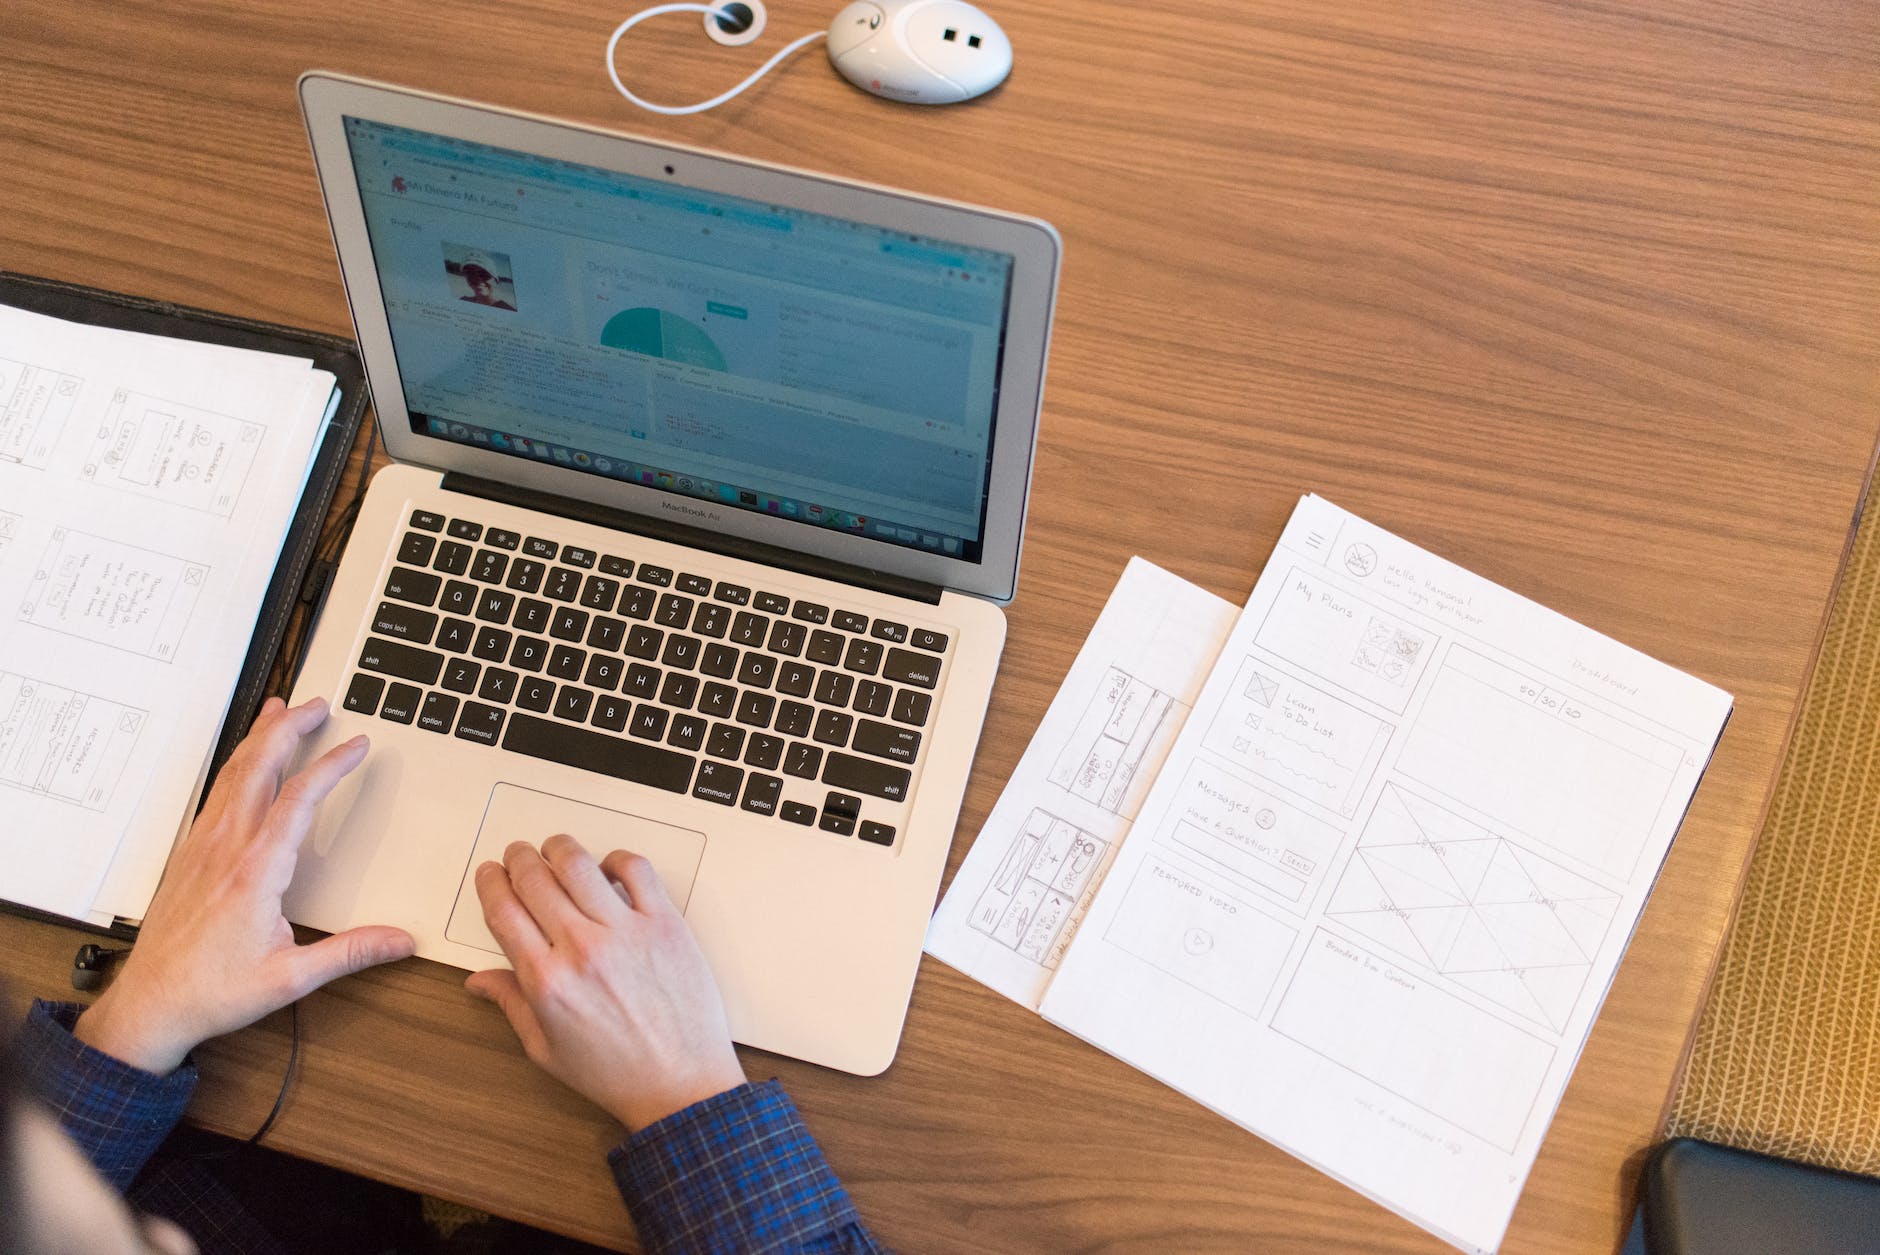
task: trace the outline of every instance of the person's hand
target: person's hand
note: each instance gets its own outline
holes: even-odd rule
[[[155,1074],[171,1072],[198,1043],[245,1026],[340,976],[412,955],[415,944],[409,932],[382,926],[356,928],[305,946],[297,945],[280,905],[317,806],[366,756],[367,740],[362,735],[336,747],[283,783],[301,740],[326,721],[327,703],[319,698],[292,709],[270,698],[249,734],[225,763],[195,823],[176,847],[137,938],[114,983],[77,1021],[75,1035],[95,1048]]]
[[[616,850],[599,863],[573,838],[559,834],[545,841],[540,852],[522,841],[507,848],[503,863],[484,862],[474,879],[490,930],[515,968],[486,970],[467,978],[468,990],[499,1005],[532,1062],[609,1113],[632,1131],[746,1082],[730,1038],[717,984],[686,923],[646,858]]]

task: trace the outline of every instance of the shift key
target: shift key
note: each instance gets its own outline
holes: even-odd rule
[[[362,649],[359,664],[364,669],[428,685],[436,684],[445,659],[439,652],[370,637]]]

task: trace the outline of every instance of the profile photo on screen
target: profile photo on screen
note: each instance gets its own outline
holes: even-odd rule
[[[508,255],[472,246],[445,242],[443,246],[445,268],[453,295],[461,301],[509,311],[517,310],[511,265]]]

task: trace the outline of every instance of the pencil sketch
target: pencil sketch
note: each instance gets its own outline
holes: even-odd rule
[[[1105,940],[1249,1017],[1258,1017],[1298,935],[1297,930],[1190,870],[1153,855],[1140,864],[1104,933]]]
[[[1071,940],[1085,904],[1083,899],[1108,851],[1110,843],[1037,807],[1020,827],[994,875],[974,905],[968,921],[970,927],[1045,968],[1054,970]]]
[[[18,537],[22,520],[20,515],[5,511],[0,511],[0,557],[4,555],[14,540]]]
[[[1339,587],[1323,577],[1296,566],[1290,570],[1254,637],[1260,647],[1296,661],[1329,683],[1399,714],[1403,713],[1439,639],[1436,635]]]
[[[1164,819],[1160,837],[1164,843],[1178,847],[1281,898],[1295,913],[1305,907],[1344,837],[1344,832],[1275,793],[1245,780],[1210,760],[1198,757],[1189,764]]]
[[[97,811],[105,810],[148,716],[143,710],[13,673],[0,672],[0,783]]]
[[[79,377],[0,356],[0,461],[9,461],[38,469],[44,469],[77,399],[83,381]]]
[[[73,529],[57,528],[31,578],[19,618],[36,626],[163,661],[174,659],[186,626],[210,571],[205,565]]]
[[[1204,737],[1204,746],[1230,763],[1275,784],[1284,791],[1348,817],[1354,814],[1361,793],[1371,778],[1392,732],[1392,726],[1344,701],[1250,656],[1244,658]]]
[[[1188,706],[1112,664],[1107,668],[1082,715],[1070,733],[1047,778],[1049,782],[1102,809],[1133,820],[1161,762],[1188,713]]]
[[[265,433],[261,424],[119,388],[115,391],[102,424],[97,428],[81,472],[83,479],[226,518],[232,515]]]

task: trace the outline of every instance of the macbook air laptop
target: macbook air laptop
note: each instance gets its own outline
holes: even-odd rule
[[[1032,219],[317,72],[301,79],[302,105],[390,467],[374,476],[296,684],[295,701],[325,695],[335,711],[305,758],[364,731],[375,749],[323,809],[285,903],[289,919],[327,931],[380,922],[410,929],[422,956],[473,970],[505,962],[483,921],[470,873],[512,843],[567,831],[598,855],[619,847],[649,856],[693,928],[721,984],[737,1041],[863,1075],[893,1058],[1004,638],[1002,604],[1014,596],[1058,269],[1059,237]]]

